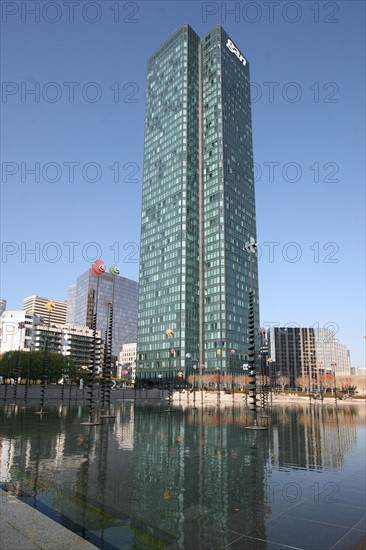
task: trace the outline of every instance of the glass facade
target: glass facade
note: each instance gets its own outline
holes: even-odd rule
[[[336,338],[335,331],[327,328],[273,327],[268,330],[269,350],[271,360],[272,380],[279,376],[288,378],[287,385],[293,388],[297,387],[298,377],[309,378],[315,383],[320,376],[332,374],[339,375],[351,375],[351,365],[349,351],[346,346],[340,343]]]
[[[92,328],[93,312],[97,303],[97,328],[101,333],[103,340],[108,324],[109,301],[113,301],[113,334],[112,355],[118,357],[124,343],[136,341],[137,335],[137,315],[138,293],[138,283],[124,277],[106,274],[96,275],[90,269],[77,278],[75,296],[73,304],[74,310],[74,318],[72,322]]]
[[[220,26],[213,27],[201,40],[188,25],[182,25],[148,60],[147,79],[141,237],[139,315],[138,322],[137,375],[140,379],[154,380],[159,376],[166,378],[181,372],[188,374],[192,368],[192,359],[197,359],[207,373],[229,370],[229,350],[235,350],[230,360],[234,357],[237,365],[245,358],[248,345],[249,290],[252,283],[256,301],[256,322],[259,327],[257,261],[252,257],[252,282],[250,278],[249,254],[244,249],[245,243],[256,236],[249,75],[249,66]]]
[[[75,317],[75,312],[76,290],[76,285],[73,285],[68,288],[67,309],[66,318],[66,322],[73,322]]]

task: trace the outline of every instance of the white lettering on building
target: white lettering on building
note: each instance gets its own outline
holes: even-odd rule
[[[229,50],[236,55],[237,58],[242,62],[245,67],[247,63],[247,61],[245,58],[234,44],[229,38],[226,44],[226,45]]]

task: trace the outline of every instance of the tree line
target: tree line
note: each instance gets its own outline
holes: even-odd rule
[[[77,371],[77,367],[72,359],[56,353],[48,352],[46,360],[45,351],[33,351],[29,352],[16,350],[4,353],[0,355],[0,375],[4,380],[12,378],[19,378],[25,381],[29,378],[30,381],[43,380],[44,372],[47,372],[47,382],[58,382],[62,377],[67,377],[71,379],[75,379],[80,376]],[[45,359],[47,362],[45,365]]]

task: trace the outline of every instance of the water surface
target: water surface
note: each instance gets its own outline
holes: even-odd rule
[[[309,548],[318,550],[334,548],[348,550],[354,549],[365,534],[365,406],[358,404],[337,406],[333,404],[275,405],[267,418],[259,418],[259,422],[266,430],[247,430],[253,423],[252,414],[241,406],[224,408],[182,409],[166,412],[166,405],[141,405],[130,402],[112,403],[113,418],[104,418],[98,426],[81,425],[88,417],[85,405],[49,406],[43,415],[34,414],[37,409],[6,405],[0,409],[0,481],[7,490],[104,550],[125,549],[240,549]]]

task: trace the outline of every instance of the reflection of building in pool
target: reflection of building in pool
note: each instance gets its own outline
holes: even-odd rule
[[[105,426],[100,430],[88,432],[75,428],[79,425],[81,408],[69,410],[64,407],[61,415],[48,413],[48,422],[42,424],[41,431],[39,422],[24,422],[24,418],[19,418],[19,423],[12,422],[13,438],[3,438],[0,426],[0,469],[7,483],[6,489],[17,496],[34,497],[34,507],[39,507],[41,502],[58,512],[62,524],[73,530],[76,525],[83,525],[86,530],[97,531],[114,525],[115,519],[114,514],[100,513],[103,508],[118,509],[121,514],[129,513],[133,496],[132,479],[132,453],[130,449],[133,430],[133,405],[124,407],[124,416],[116,419],[117,430]],[[120,446],[120,439],[125,427],[130,441],[122,450]],[[83,505],[84,499],[89,505]]]
[[[277,407],[274,412],[271,447],[273,465],[277,468],[290,464],[298,468],[311,469],[338,468],[344,463],[345,453],[354,447],[356,442],[356,431],[354,420],[358,418],[358,410],[355,406],[353,413],[355,417],[350,414],[348,409],[336,408],[335,405],[328,404],[324,405],[318,405],[307,408],[293,406]]]
[[[127,405],[123,413],[123,416],[119,422],[114,422],[113,427],[113,434],[116,440],[117,444],[120,449],[126,450],[133,451],[134,443],[134,408],[131,402],[127,408]]]
[[[129,401],[115,407],[116,419],[92,429],[79,426],[82,408],[64,407],[47,413],[47,421],[40,419],[24,422],[24,411],[19,408],[11,409],[11,436],[8,422],[0,422],[0,466],[2,477],[16,494],[34,497],[35,508],[38,499],[54,509],[64,525],[73,528],[77,525],[85,531],[94,531],[106,542],[113,530],[120,527],[130,547],[151,548],[156,544],[175,544],[177,548],[198,548],[201,540],[210,548],[230,543],[227,533],[255,530],[259,539],[266,541],[265,521],[278,502],[272,498],[276,473],[291,473],[292,487],[299,481],[295,470],[306,470],[317,473],[342,467],[346,453],[356,446],[355,425],[365,423],[365,413],[359,415],[357,406],[347,405],[338,408],[314,404],[310,407],[277,405],[274,409],[270,429],[264,432],[255,432],[243,429],[249,420],[242,408],[190,410],[167,413],[155,406],[137,406]]]
[[[15,417],[12,426],[12,437],[3,439],[2,431],[0,431],[2,442],[0,446],[0,471],[5,473],[5,478],[8,483],[7,489],[16,496],[25,497],[33,496],[41,501],[47,501],[52,494],[68,496],[74,491],[77,473],[86,458],[78,441],[72,422],[62,424],[61,418],[54,418],[48,423],[39,424],[39,422],[24,422],[24,417],[19,414],[19,409],[15,409]]]
[[[192,410],[180,417],[178,413],[165,415],[156,410],[150,412],[149,417],[152,421],[146,423],[146,414],[135,415],[134,467],[135,471],[134,482],[138,494],[144,494],[144,487],[149,487],[142,501],[135,503],[133,526],[148,523],[158,539],[161,535],[161,530],[166,533],[166,544],[174,543],[180,548],[197,548],[197,540],[190,538],[193,532],[210,547],[230,543],[225,538],[228,529],[233,529],[244,522],[247,530],[256,529],[259,538],[265,539],[264,513],[266,509],[264,476],[268,451],[268,439],[261,433],[243,430],[243,418],[239,415],[235,420],[230,414],[226,417],[215,410],[202,412],[203,417]],[[213,540],[218,534],[212,530],[213,525],[222,527],[222,541]]]

